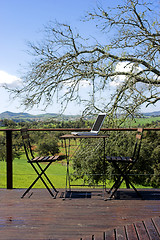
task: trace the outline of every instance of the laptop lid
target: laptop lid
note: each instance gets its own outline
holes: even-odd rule
[[[95,122],[93,125],[92,129],[91,130],[92,133],[98,133],[99,132],[104,121],[106,116],[106,113],[100,113],[97,117],[97,118]]]

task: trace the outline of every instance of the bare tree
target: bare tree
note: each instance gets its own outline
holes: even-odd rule
[[[86,103],[85,112],[101,111],[116,112],[122,110],[126,115],[134,113],[143,104],[149,105],[157,103],[160,99],[160,91],[159,87],[160,83],[159,55],[160,51],[159,12],[157,13],[158,2],[151,5],[149,0],[124,0],[123,5],[119,5],[114,9],[98,7],[87,15],[84,21],[93,21],[105,40],[100,44],[98,35],[91,39],[86,39],[66,24],[52,22],[46,28],[46,33],[45,38],[40,44],[34,44],[30,43],[31,54],[35,57],[23,79],[23,88],[13,90],[15,95],[21,98],[26,107],[29,107],[44,101],[45,107],[52,102],[54,96],[56,95],[58,100],[63,104],[63,108],[67,107],[68,102],[73,101],[82,102]],[[86,99],[81,96],[79,91],[83,83],[90,85],[90,96]],[[114,91],[110,96],[110,101],[101,100],[101,93],[105,93],[112,85],[114,85]]]

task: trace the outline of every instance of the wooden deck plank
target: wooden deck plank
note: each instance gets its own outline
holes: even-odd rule
[[[113,228],[112,230],[106,231],[104,234],[104,240],[115,240],[115,233]],[[100,240],[100,238],[98,239]],[[103,238],[102,237],[102,239],[103,239]]]
[[[156,229],[157,229],[159,235],[160,237],[160,217],[156,217],[152,219],[152,220],[154,224]]]
[[[139,240],[145,240],[143,239],[148,240],[149,240],[149,237],[147,233],[144,225],[143,222],[138,222],[134,224],[136,225],[135,226],[136,230]]]
[[[105,234],[106,233],[102,232],[98,234],[95,235],[97,236],[93,235],[95,237],[92,239],[97,240],[105,240]],[[108,240],[112,240],[114,239],[109,239],[108,237]]]
[[[137,239],[137,233],[136,233],[134,224],[130,224],[132,225],[127,225],[125,226],[126,230],[127,240],[133,240]]]
[[[102,197],[98,194],[91,194],[90,198],[84,198],[81,192],[80,197],[63,200],[62,200],[61,195],[64,190],[60,188],[56,199],[52,198],[45,189],[33,189],[33,195],[29,198],[27,197],[21,200],[21,196],[25,190],[23,189],[14,189],[12,190],[0,189],[0,237],[4,240],[22,240],[31,239],[35,240],[48,239],[55,240],[77,240],[85,236],[92,237],[93,234],[99,240],[104,231],[106,236],[108,231],[116,228],[132,224],[138,221],[141,221],[149,218],[153,218],[154,225],[159,229],[159,218],[155,218],[160,216],[160,199],[152,199],[152,197],[145,192],[146,200],[141,200],[133,197],[128,199],[126,197],[121,199],[108,201],[104,201]],[[155,190],[159,197],[160,190]],[[149,193],[153,192],[153,188],[152,190],[145,190]]]
[[[122,227],[119,227],[115,229],[115,237],[116,235],[115,239],[118,240],[127,240],[126,237],[125,229],[123,225]]]
[[[146,219],[144,222],[144,224],[148,233],[149,236],[151,240],[159,240],[160,238],[159,234],[158,234],[157,230],[154,225],[152,221],[152,219]]]

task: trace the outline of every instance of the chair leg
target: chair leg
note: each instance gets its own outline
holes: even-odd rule
[[[115,187],[116,189],[116,187],[119,182],[121,177],[118,177],[115,181],[111,188],[108,190],[108,194],[110,194]]]
[[[128,182],[135,191],[140,198],[143,199],[143,197],[142,196],[132,183],[129,181]]]
[[[134,186],[130,181],[127,175],[128,175],[131,170],[133,166],[133,163],[130,167],[129,165],[131,164],[128,164],[122,171],[116,163],[114,163],[114,167],[117,168],[117,169],[120,173],[120,175],[115,182],[111,188],[111,189],[107,192],[112,194],[110,195],[109,199],[111,199],[113,197],[121,185],[124,180],[125,180],[127,188],[128,188],[129,185],[131,185],[131,186],[135,191],[140,198],[143,199],[143,198],[136,188]],[[111,192],[114,188],[114,191],[111,193]],[[127,169],[128,167],[128,171]]]
[[[46,178],[49,183],[55,192],[58,193],[58,192],[48,177],[44,171],[43,174]],[[37,163],[37,164],[41,171],[43,171],[42,166],[41,168],[40,164]],[[46,170],[45,169],[45,171],[46,171]]]
[[[21,197],[22,198],[26,195],[35,184],[41,176],[39,176],[43,174],[41,173],[40,175],[39,173],[35,166],[34,166],[32,162],[31,165],[35,171],[38,175],[38,176],[32,183],[24,193]]]
[[[131,182],[129,179],[128,175],[133,167],[133,163],[130,167],[129,165],[126,167],[129,167],[128,170],[126,168],[125,172],[122,172],[123,180],[125,180],[128,184],[129,185],[132,187],[140,198],[143,199],[142,195],[139,193],[139,192]]]
[[[52,185],[54,190],[55,189],[56,194],[54,197],[54,195],[50,189],[47,185],[43,178],[42,177],[43,173],[46,177],[47,175],[46,176],[45,172],[48,168],[50,166],[51,162],[43,169],[41,168],[39,164],[37,164],[41,171],[41,172],[40,174],[32,162],[31,164],[33,168],[37,174],[38,176],[29,187],[22,196],[21,198],[23,198],[30,190],[40,178],[41,180],[51,195],[51,196],[55,198],[58,192],[54,187],[52,183],[51,187]],[[49,182],[50,184],[50,179]]]
[[[126,188],[129,189],[130,189],[130,185],[128,181],[125,179]]]
[[[123,174],[122,175],[122,171],[116,163],[113,163],[114,167],[118,170],[119,173],[120,171],[120,176],[118,177],[117,178],[114,183],[113,185],[108,192],[108,194],[109,192],[110,194],[115,187],[114,194],[116,192],[122,183],[123,181],[122,182],[120,181]],[[125,171],[126,171],[127,167],[127,166],[122,170]]]
[[[120,179],[122,180],[118,182],[117,180],[116,184],[118,184],[113,187],[112,186],[112,191],[114,187],[114,191],[109,193],[111,193],[110,197],[109,195],[109,200],[110,198],[111,200],[119,188],[123,181],[123,179]]]

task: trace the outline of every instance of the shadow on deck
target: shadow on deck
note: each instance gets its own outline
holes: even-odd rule
[[[28,239],[47,240],[51,239],[55,240],[71,240],[90,239],[92,235],[98,236],[100,234],[107,231],[140,221],[148,221],[146,220],[160,216],[160,189],[144,189],[139,190],[145,200],[138,199],[133,190],[122,189],[118,191],[117,199],[106,201],[103,200],[102,191],[95,189],[74,189],[74,191],[68,192],[65,201],[63,201],[64,193],[64,189],[60,189],[56,199],[52,198],[45,189],[32,189],[33,193],[31,197],[27,196],[21,200],[21,196],[25,189],[14,189],[12,190],[0,189],[0,239],[7,240],[21,240]],[[90,238],[85,238],[85,236],[90,236]]]
[[[97,191],[93,189],[89,191],[85,190],[77,190],[67,191],[66,196],[65,196],[65,192],[62,191],[61,194],[60,198],[64,198],[64,195],[67,200],[68,199],[72,199],[91,198],[95,198],[95,196],[103,196],[102,192],[97,190]],[[137,196],[136,192],[131,189],[123,189],[118,191],[115,199],[112,199],[112,201],[115,200],[136,200],[141,199]],[[145,200],[160,200],[160,191],[159,189],[155,190],[157,189],[150,190],[152,189],[146,189],[144,190],[139,190],[139,192],[142,196],[144,201]],[[107,196],[107,195],[108,194],[104,195]]]

